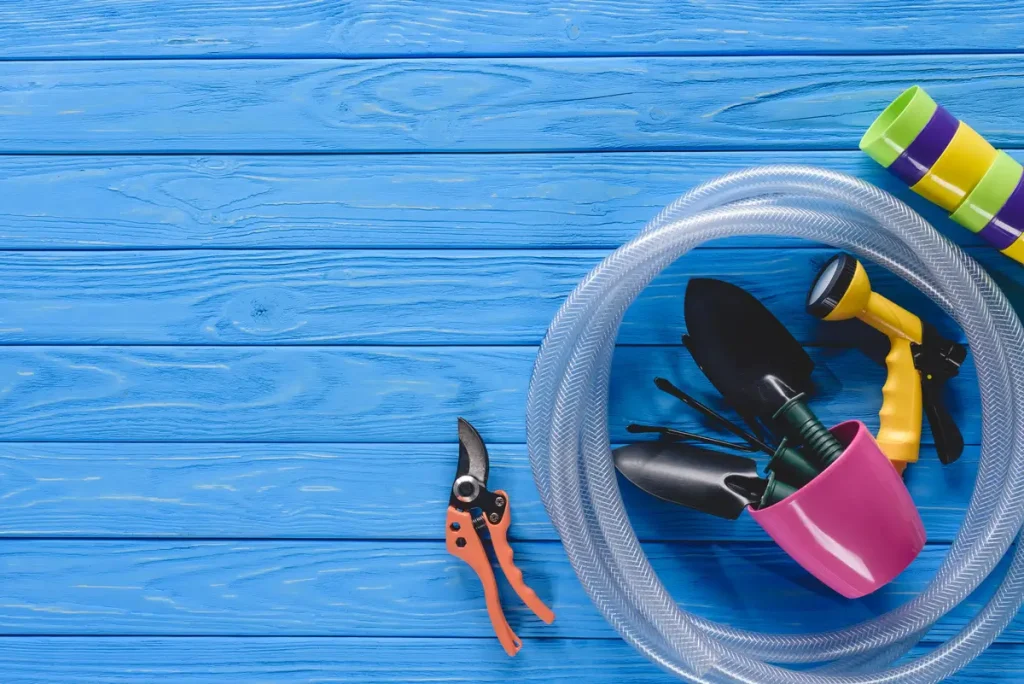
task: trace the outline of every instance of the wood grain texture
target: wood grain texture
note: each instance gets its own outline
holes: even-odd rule
[[[862,130],[895,94],[914,81],[1000,146],[1024,148],[1019,109],[1021,2],[799,0],[675,2],[630,0],[493,2],[144,0],[8,0],[0,7],[0,531],[0,680],[11,682],[195,681],[200,682],[614,681],[671,682],[619,639],[583,594],[538,500],[522,443],[525,391],[538,340],[560,300],[587,269],[681,192],[722,172],[761,163],[812,163],[853,173],[901,195],[962,245],[981,244],[854,149]],[[844,601],[797,568],[747,517],[735,523],[706,518],[651,499],[624,483],[624,499],[657,572],[684,606],[712,619],[762,631],[814,631],[848,625],[901,605],[931,580],[964,512],[980,449],[972,445],[959,463],[942,468],[929,447],[907,477],[932,543],[898,581],[862,601]],[[681,291],[689,274],[726,276],[756,291],[810,343],[850,346],[858,328],[814,325],[799,310],[810,269],[826,252],[784,239],[739,240],[705,249],[661,277],[629,313],[621,342],[616,356],[611,422],[617,440],[630,419],[701,427],[673,401],[652,391],[650,377],[665,374],[706,397],[712,392],[678,347]],[[454,416],[472,418],[491,445],[494,484],[512,489],[515,546],[527,579],[560,615],[552,627],[540,625],[502,585],[511,622],[529,640],[520,658],[506,659],[495,643],[475,575],[445,552],[438,528],[454,464]],[[856,351],[817,348],[823,420],[858,417],[875,426],[884,370]],[[1024,617],[1017,618],[995,647],[954,682],[1021,681]],[[970,362],[949,397],[968,442],[978,442],[978,396]],[[968,622],[994,588],[990,581],[927,636],[944,639]],[[1023,305],[1020,268],[987,249],[973,251]],[[917,310],[922,298],[880,273],[875,285]]]
[[[536,352],[535,347],[61,347],[6,347],[0,358],[0,436],[13,441],[81,441],[454,442],[454,422],[460,414],[472,420],[489,443],[525,442],[524,413],[526,392]],[[610,423],[614,440],[629,440],[624,426],[634,420],[702,429],[675,399],[654,390],[650,379],[659,375],[671,378],[717,406],[711,388],[681,347],[619,347],[613,365]],[[875,429],[885,370],[856,350],[813,349],[821,392],[814,402],[815,412],[827,425],[856,417]],[[948,404],[968,443],[978,443],[980,427],[979,404],[973,365],[969,356],[959,377],[951,381]]]
[[[668,684],[679,681],[659,669],[619,640],[589,640],[524,639],[524,649],[513,659],[497,656],[492,639],[446,638],[422,639],[342,638],[259,638],[61,637],[26,638],[0,637],[0,662],[7,684],[108,684],[113,681],[152,682],[185,680],[197,684],[319,684],[342,681],[351,684],[406,684],[418,681],[445,683],[464,682],[470,671],[474,682],[504,684],[509,681],[536,684],[575,679],[594,684]],[[1024,676],[1021,645],[997,643],[963,671],[945,681],[949,684],[981,684],[996,680],[1017,681]],[[923,655],[929,648],[917,647],[910,655]]]
[[[608,251],[426,251],[216,251],[98,252],[0,252],[0,342],[7,344],[443,344],[539,344],[560,304]],[[683,296],[690,277],[718,277],[744,287],[763,301],[805,343],[850,346],[882,337],[860,322],[823,324],[805,312],[806,293],[818,269],[836,250],[705,249],[688,254],[662,274],[641,295],[623,322],[618,342],[629,344],[677,344],[684,329]],[[870,269],[874,289],[934,322],[946,336],[962,338],[960,330],[920,292],[884,269]],[[971,250],[984,263],[1000,263],[1006,259],[991,247]]]
[[[348,60],[68,61],[0,63],[0,118],[0,153],[205,152],[400,152],[483,151],[856,149],[859,138],[874,118],[907,84],[920,83],[938,101],[1000,147],[1020,147],[1024,141],[1016,85],[1024,67],[1024,56],[950,56],[774,58],[754,57],[677,58]]]
[[[149,682],[172,681],[199,684],[323,684],[331,681],[352,684],[407,684],[411,682],[455,683],[470,680],[484,684],[503,684],[512,680],[526,684],[546,684],[578,677],[595,684],[627,681],[637,684],[668,684],[674,680],[621,641],[528,639],[516,659],[506,658],[494,640],[484,638],[398,639],[366,638],[59,638],[50,638],[0,638],[0,662],[7,684],[108,684],[114,681]],[[1009,669],[1014,646],[1003,646],[991,663]]]
[[[440,540],[445,537],[440,515],[446,507],[458,453],[455,444],[184,444],[0,443],[0,488],[3,514],[0,537],[155,537],[241,539],[258,538]],[[964,516],[973,485],[980,449],[970,446],[957,464],[941,466],[932,447],[926,447],[920,461],[907,471],[906,480],[932,542],[952,541]],[[747,515],[734,522],[707,516],[650,497],[622,479],[620,488],[639,538],[647,540],[765,541],[765,534]],[[524,445],[491,445],[491,487],[506,489],[511,495],[513,518],[511,537],[521,540],[557,540],[535,488]]]
[[[706,54],[778,51],[789,53],[1019,51],[1020,4],[1011,0],[988,3],[874,0],[853,6],[837,0],[775,0],[753,3],[724,0],[684,4],[667,1],[612,0],[598,4],[581,1],[524,0],[511,8],[499,1],[448,0],[426,4],[395,0],[344,2],[337,0],[290,0],[250,3],[243,10],[229,0],[172,0],[158,3],[136,0],[111,4],[102,0],[82,0],[71,4],[53,0],[8,0],[0,11],[0,55],[7,58],[257,56],[365,56],[594,54]],[[957,17],[957,31],[947,30],[952,17]]]
[[[442,542],[336,541],[311,542],[255,541],[243,542],[7,540],[0,542],[0,569],[5,579],[0,591],[0,633],[7,635],[211,635],[492,637],[479,579],[470,568],[447,553]],[[860,600],[846,600],[817,581],[774,544],[690,544],[645,543],[644,550],[668,590],[683,607],[705,617],[737,627],[776,632],[804,632],[843,627],[900,606],[922,590],[935,573],[948,547],[930,544],[904,573],[877,593]],[[551,626],[540,622],[515,596],[504,581],[499,582],[509,623],[520,635],[558,638],[612,637],[616,634],[589,600],[558,543],[521,542],[516,545],[516,561],[528,582],[559,616]],[[931,640],[949,638],[977,612],[995,585],[990,580],[928,633]],[[1024,617],[1018,616],[1000,638],[1001,643],[1021,643],[1024,638]],[[752,597],[751,586],[773,588]],[[1001,576],[1006,562],[993,575]]]
[[[732,153],[623,153],[494,155],[208,156],[0,156],[0,195],[5,199],[0,218],[0,245],[5,249],[210,248],[462,247],[511,248],[617,247],[631,238],[668,203],[694,186],[721,174],[761,164],[813,164],[855,175],[898,195],[945,234],[962,244],[983,245],[975,235],[951,222],[940,208],[910,191],[904,184],[860,152],[789,153],[785,152]],[[747,239],[730,241],[734,245],[752,244]],[[798,244],[776,240],[772,244]]]

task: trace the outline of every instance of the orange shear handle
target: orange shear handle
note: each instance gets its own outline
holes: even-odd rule
[[[505,499],[506,507],[501,522],[494,524],[487,521],[493,547],[501,568],[512,587],[523,602],[545,623],[550,624],[554,621],[555,615],[552,611],[525,582],[522,571],[514,564],[514,553],[507,539],[507,534],[511,521],[510,501],[507,493],[501,490],[496,490],[494,494]]]
[[[496,580],[481,539],[474,528],[472,518],[468,511],[461,511],[449,506],[446,527],[446,545],[448,552],[466,562],[477,574],[483,586],[488,613],[497,638],[509,656],[515,656],[522,647],[521,641],[508,624],[501,605]]]

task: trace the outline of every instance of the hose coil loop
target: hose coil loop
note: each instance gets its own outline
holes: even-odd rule
[[[981,653],[1011,621],[1024,600],[1024,545],[1018,545],[1007,572],[992,599],[951,639],[917,658],[894,665],[936,621],[960,603],[991,573],[1019,533],[1024,517],[1024,330],[1005,297],[979,265],[900,200],[854,177],[814,167],[779,165],[734,172],[699,186],[670,204],[635,238],[615,251],[580,282],[553,319],[537,358],[528,396],[527,438],[535,481],[576,573],[594,603],[622,637],[660,666],[692,682],[767,684],[920,684],[937,682],[953,674]],[[817,634],[765,634],[730,628],[681,610],[653,572],[623,509],[609,446],[608,389],[612,353],[623,314],[641,290],[664,268],[696,246],[710,240],[742,235],[793,236],[830,244],[884,266],[926,293],[962,326],[973,355],[979,383],[982,413],[982,458],[966,518],[936,576],[919,596],[889,613],[843,629]],[[827,663],[814,669],[788,669],[784,664]]]

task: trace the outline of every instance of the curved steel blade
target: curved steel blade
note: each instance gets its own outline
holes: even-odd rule
[[[466,475],[470,475],[482,484],[486,485],[489,473],[489,459],[486,447],[481,437],[475,428],[467,421],[460,417],[458,421],[459,453],[459,462],[456,478]]]

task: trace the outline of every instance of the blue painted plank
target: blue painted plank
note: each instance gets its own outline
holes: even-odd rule
[[[0,537],[147,537],[240,539],[261,538],[440,540],[445,532],[438,516],[446,507],[457,456],[455,444],[189,444],[0,443]],[[932,542],[951,542],[961,523],[973,486],[980,449],[969,446],[958,463],[943,467],[929,446],[905,477]],[[734,522],[707,516],[649,497],[624,480],[620,488],[638,536],[646,540],[765,541],[764,533],[747,515]],[[525,445],[491,445],[491,485],[511,493],[513,519],[510,535],[519,540],[557,540],[534,486]]]
[[[675,681],[622,641],[527,639],[517,658],[507,658],[496,640],[481,638],[227,638],[47,638],[0,638],[0,665],[5,673],[5,684],[108,684],[113,681],[187,681],[193,684],[293,684],[319,682],[344,682],[348,684],[406,684],[413,682],[504,684],[512,680],[526,684],[544,684],[578,678],[597,684],[622,681],[624,677],[634,684],[666,684]],[[1007,659],[1013,647],[1005,647],[1007,655],[992,661],[1007,670],[1012,666]]]
[[[244,6],[244,13],[232,0],[168,0],[164,2],[84,0],[70,4],[54,0],[7,0],[0,11],[0,58],[26,58],[250,56],[364,56],[594,54],[708,54],[777,51],[789,53],[1019,51],[1020,4],[1013,0],[999,0],[981,5],[963,0],[945,2],[880,0],[855,5],[837,0],[772,0],[753,3],[725,2],[678,3],[667,0],[609,0],[596,4],[583,1],[524,0],[513,7],[496,0],[446,0],[424,4],[390,0],[336,3],[289,0]]]
[[[447,553],[443,542],[331,541],[309,542],[249,541],[245,542],[8,540],[0,542],[0,633],[7,635],[210,635],[491,637],[493,633],[478,578],[470,568]],[[933,576],[948,547],[930,544],[901,576],[869,598],[846,600],[814,579],[772,542],[759,544],[647,543],[644,549],[668,591],[684,607],[710,619],[761,631],[796,633],[843,627],[898,607],[920,591]],[[541,622],[500,582],[509,623],[521,635],[556,638],[611,637],[616,635],[584,593],[559,543],[521,542],[515,546],[516,560],[527,581],[559,616],[551,626]],[[989,581],[928,633],[931,640],[948,638],[978,610],[994,586]],[[1019,616],[999,639],[1004,643],[1023,643],[1024,617]],[[752,597],[749,587],[772,587]]]
[[[667,204],[696,185],[720,174],[762,164],[813,164],[859,176],[903,198],[948,236],[963,244],[983,244],[977,237],[948,220],[941,209],[912,192],[861,152],[724,153],[594,153],[590,154],[313,156],[46,156],[0,156],[0,194],[5,200],[0,221],[0,247],[7,249],[209,248],[463,247],[508,248],[615,247],[627,241]],[[800,244],[775,240],[771,244]],[[750,239],[729,244],[751,244]]]
[[[853,149],[871,120],[906,86],[919,82],[950,110],[1000,146],[1019,147],[1024,143],[1016,85],[1024,56],[951,56],[774,58],[754,57],[679,58],[347,60],[69,61],[0,63],[0,113],[6,125],[0,130],[0,153],[147,152],[391,152],[484,151]]]
[[[4,441],[153,441],[452,442],[456,416],[471,418],[489,442],[525,442],[524,400],[536,352],[535,347],[63,347],[6,347],[0,359],[0,394],[4,399],[0,428]],[[652,389],[651,377],[668,376],[714,404],[712,391],[681,347],[619,347],[613,365],[611,423],[614,440],[629,440],[624,426],[631,421],[668,423],[701,430],[700,425],[673,399]],[[814,405],[819,417],[829,424],[856,417],[875,427],[885,370],[856,350],[812,349],[822,390]],[[959,377],[951,381],[948,403],[968,443],[979,443],[980,417],[975,376],[970,356]]]
[[[602,251],[427,251],[216,251],[98,252],[0,252],[0,341],[4,344],[460,344],[539,344],[558,308],[579,281],[609,252]],[[878,336],[862,323],[823,324],[805,312],[805,295],[817,270],[836,250],[707,249],[686,255],[652,283],[629,311],[619,335],[620,344],[676,344],[685,328],[682,304],[688,278],[714,276],[738,284],[760,297],[803,343],[850,346]],[[874,288],[933,322],[949,337],[962,338],[959,328],[914,288],[883,269],[870,269]],[[999,263],[1007,259],[991,248],[971,250],[984,263]]]
[[[524,646],[515,659],[505,658],[493,639],[439,638],[250,638],[62,637],[24,638],[0,638],[0,664],[8,684],[101,684],[122,680],[141,681],[144,673],[147,681],[186,680],[195,684],[251,684],[258,681],[291,684],[342,680],[348,684],[406,684],[412,681],[465,682],[469,672],[473,681],[485,684],[505,684],[510,681],[537,684],[578,679],[593,684],[666,684],[679,681],[656,667],[620,640],[590,640],[524,639]],[[954,684],[979,684],[1000,678],[1018,682],[1024,675],[1024,647],[1014,644],[999,644],[989,648],[980,658],[947,682]],[[929,649],[923,646],[913,649],[911,656],[920,656]]]

